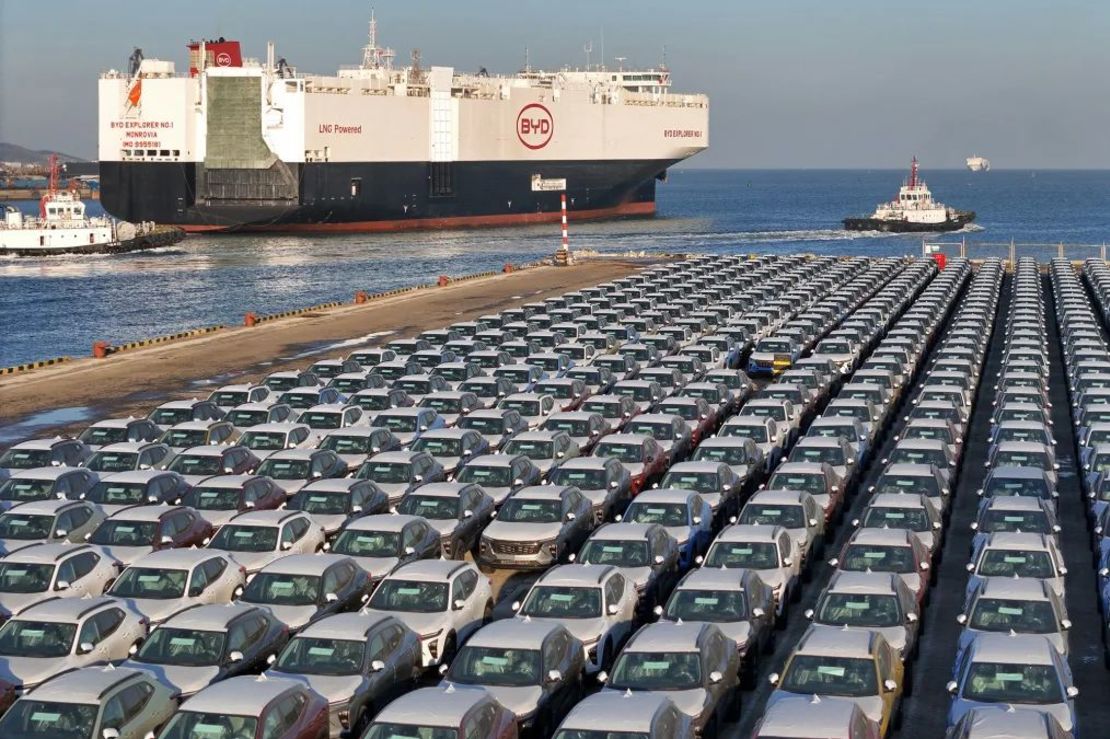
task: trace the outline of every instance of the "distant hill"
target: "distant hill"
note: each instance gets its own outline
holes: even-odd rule
[[[32,150],[15,144],[0,142],[0,161],[46,164],[51,154],[57,154],[60,161],[84,162],[84,159],[61,152],[53,152],[46,150]]]

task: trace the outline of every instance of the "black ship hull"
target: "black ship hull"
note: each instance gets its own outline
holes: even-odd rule
[[[958,211],[955,216],[939,223],[916,223],[900,220],[890,220],[870,218],[847,218],[843,220],[843,225],[846,230],[861,231],[878,231],[896,233],[934,232],[949,232],[958,230],[973,221],[976,215],[974,211]]]
[[[100,162],[101,204],[110,215],[132,222],[150,221],[174,225],[191,232],[248,231],[368,231],[489,226],[555,221],[561,217],[561,191],[533,191],[533,176],[540,175],[544,181],[566,179],[568,212],[571,218],[605,218],[653,215],[655,204],[655,181],[663,178],[673,160],[612,160],[555,162],[333,163],[277,164],[269,170],[205,170],[204,164],[167,162]]]

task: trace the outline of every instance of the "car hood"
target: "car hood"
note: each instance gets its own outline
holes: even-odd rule
[[[363,557],[351,556],[359,566],[370,575],[372,580],[376,581],[384,577],[395,568],[399,565],[400,557]]]
[[[548,540],[556,537],[562,529],[561,523],[515,523],[494,520],[486,528],[483,533],[483,537],[493,540],[500,541],[533,542]]]
[[[374,609],[365,609],[365,613],[394,616],[419,635],[429,635],[446,628],[450,627],[449,619],[444,612],[431,612],[427,613],[413,612],[386,611]]]
[[[604,618],[569,618],[565,619],[538,617],[529,617],[531,621],[536,622],[559,624],[568,629],[576,638],[585,643],[589,643],[597,641],[607,628],[608,624]]]
[[[416,432],[402,432],[394,431],[394,435],[399,441],[402,446],[408,446],[416,439]],[[418,403],[417,396],[409,396],[414,399],[414,403]]]
[[[644,586],[652,579],[653,572],[650,566],[644,566],[640,567],[618,567],[619,571],[626,579],[630,581],[636,586]]]
[[[213,475],[201,474],[199,475],[182,475],[182,477],[190,487],[195,486]]]
[[[686,690],[661,690],[657,692],[672,700],[680,711],[690,717],[695,719],[700,717],[705,706],[707,691],[701,688]],[[625,692],[622,688],[607,688],[603,692]]]
[[[147,598],[127,598],[122,600],[152,623],[157,623],[165,620],[175,613],[193,605],[192,599],[184,598],[152,599]]]
[[[441,465],[447,474],[451,474],[457,471],[457,470],[465,460],[465,457],[449,456],[433,456],[433,459]]]
[[[511,491],[511,487],[488,487],[483,485],[482,488],[493,500],[499,506],[507,498]]]
[[[645,465],[642,463],[622,463],[623,465],[628,471],[633,478],[643,474],[645,470]]]
[[[20,611],[38,602],[55,596],[50,590],[44,592],[30,593],[4,593],[0,594],[0,617],[4,618],[16,614]]]
[[[1028,707],[1037,711],[1050,714],[1057,720],[1065,731],[1070,732],[1074,730],[1074,725],[1071,707],[1068,703],[1053,703],[1051,704],[1013,704],[1017,708]],[[966,713],[976,708],[994,706],[1000,704],[975,701],[959,698],[952,703],[950,718],[950,723],[957,721]]]
[[[256,573],[268,564],[283,555],[284,553],[270,551],[258,552],[232,551],[227,553],[230,558],[246,569],[248,575]]]
[[[66,670],[65,658],[0,657],[0,679],[15,683],[24,685],[25,689],[30,686],[34,686]]]
[[[404,495],[408,490],[410,483],[405,482],[403,483],[377,483],[377,486],[388,495],[390,504],[396,504]]]
[[[536,709],[542,696],[542,689],[538,686],[509,687],[503,686],[489,686],[465,685],[444,680],[441,685],[454,684],[456,688],[481,689],[493,696],[500,703],[515,714],[519,718],[532,714]]]
[[[288,605],[278,605],[258,603],[253,603],[269,610],[279,621],[288,626],[291,631],[295,631],[305,627],[319,613],[319,608],[316,604],[302,606]]]
[[[189,666],[150,664],[126,659],[121,666],[144,670],[153,675],[163,682],[178,690],[186,697],[191,695],[206,687],[219,676],[220,669],[216,666]]]
[[[348,514],[326,514],[312,513],[310,515],[314,523],[324,528],[326,535],[330,536],[340,529],[349,518]]]
[[[307,686],[327,699],[329,703],[337,703],[350,701],[356,693],[363,689],[368,681],[362,674],[354,675],[310,675],[291,673],[270,669],[263,674],[267,677],[287,679],[297,681]]]
[[[354,471],[365,461],[370,457],[364,454],[339,454],[338,456],[348,467],[348,471]]]
[[[152,546],[120,546],[94,545],[103,555],[119,561],[122,565],[129,565],[137,559],[154,551]]]
[[[426,519],[431,527],[442,537],[449,535],[456,529],[459,524],[458,519]]]
[[[667,526],[663,527],[668,534],[675,539],[681,549],[688,543],[691,538],[692,532],[692,527],[686,524],[681,526]],[[703,496],[709,503],[708,496],[703,495]]]
[[[307,484],[307,480],[294,479],[280,480],[275,480],[272,481],[289,496],[291,496]]]
[[[223,525],[229,522],[232,518],[241,512],[237,510],[198,510],[197,513],[201,518],[211,524],[214,528],[218,528]]]

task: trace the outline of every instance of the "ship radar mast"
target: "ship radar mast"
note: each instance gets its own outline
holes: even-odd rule
[[[377,24],[373,8],[371,8],[371,17],[369,22],[368,39],[367,45],[363,47],[362,69],[391,69],[395,55],[394,49],[386,47],[379,47],[377,43]]]
[[[914,155],[911,162],[911,171],[908,185],[912,188],[917,186],[918,182],[918,161]]]

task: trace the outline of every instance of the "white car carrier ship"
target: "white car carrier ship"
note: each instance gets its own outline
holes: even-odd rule
[[[364,231],[541,222],[560,220],[560,197],[565,191],[571,218],[651,215],[655,208],[655,185],[672,165],[708,147],[708,98],[701,94],[672,94],[670,72],[664,67],[639,71],[604,69],[537,71],[529,68],[510,76],[459,72],[448,66],[421,67],[416,51],[409,67],[393,67],[394,51],[378,46],[373,18],[361,65],[326,76],[302,74],[276,55],[271,43],[263,63],[243,58],[238,41],[221,39],[189,43],[189,73],[179,76],[172,61],[144,58],[137,49],[127,72],[107,71],[99,80],[99,152],[102,205],[117,218],[175,224],[189,231],[277,230],[282,231]]]

